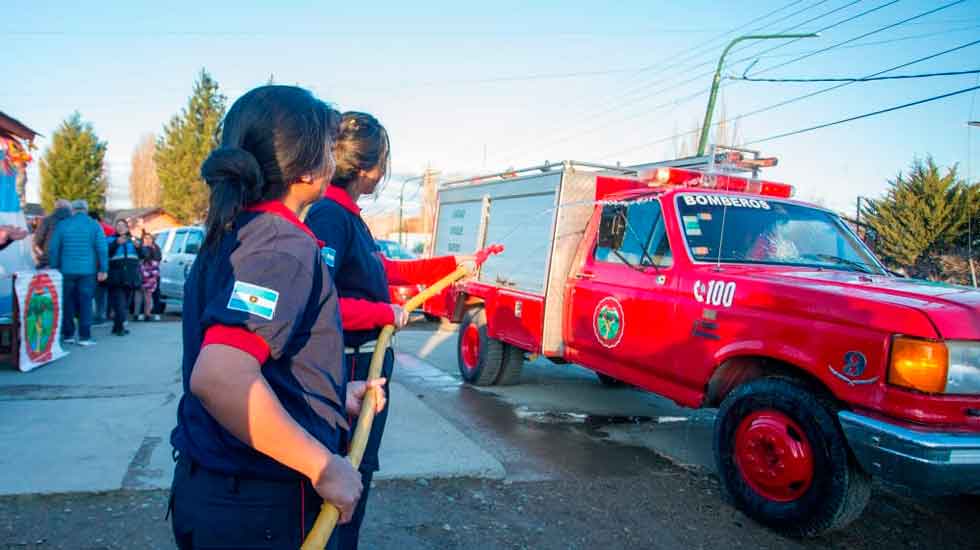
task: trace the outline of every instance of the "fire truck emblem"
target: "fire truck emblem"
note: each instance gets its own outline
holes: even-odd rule
[[[625,322],[623,309],[619,301],[612,297],[606,297],[597,304],[594,314],[593,325],[594,331],[597,339],[604,347],[612,348],[618,345],[622,338]]]
[[[864,373],[867,362],[865,357],[862,353],[855,351],[850,351],[845,354],[844,359],[845,365],[844,363],[843,373],[850,377],[855,378],[859,377]]]

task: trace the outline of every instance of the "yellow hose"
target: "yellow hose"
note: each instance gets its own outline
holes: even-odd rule
[[[369,391],[364,398],[356,427],[347,457],[356,469],[359,467],[369,438],[375,415],[376,391]],[[324,550],[339,518],[339,508],[325,501],[311,530],[301,546],[301,550]],[[470,269],[462,265],[405,303],[404,308],[409,313],[422,305],[425,301],[439,293],[450,285],[471,274]],[[385,325],[380,334],[369,367],[368,381],[380,377],[385,355],[395,329],[394,325]]]

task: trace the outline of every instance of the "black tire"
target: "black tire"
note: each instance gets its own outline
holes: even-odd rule
[[[516,385],[520,383],[522,371],[524,363],[524,350],[508,344],[504,344],[505,348],[504,356],[499,376],[495,383],[498,385]]]
[[[618,388],[625,387],[627,384],[617,379],[602,373],[596,372],[595,374],[599,380],[604,386],[612,388]]]
[[[738,387],[727,396],[720,407],[714,430],[714,452],[723,491],[735,506],[756,520],[790,536],[808,537],[844,527],[861,515],[870,497],[871,479],[857,464],[850,451],[836,419],[837,408],[831,400],[816,393],[795,380],[779,378],[762,378]],[[789,494],[774,498],[762,494],[751,486],[736,458],[736,434],[743,421],[752,414],[773,415],[777,418],[788,418],[795,426],[786,426],[786,437],[808,443],[812,460],[812,476],[808,486],[798,483],[788,485]],[[742,434],[744,446],[751,445],[751,429]],[[751,449],[744,460],[749,465],[753,459]],[[801,491],[798,496],[793,494],[793,490]],[[797,426],[803,433],[797,433]]]
[[[459,329],[457,350],[458,366],[461,375],[464,381],[477,386],[488,386],[493,384],[498,380],[504,361],[506,349],[506,344],[488,336],[486,318],[483,308],[477,308],[469,311],[465,314]],[[472,343],[468,349],[464,344],[465,338],[476,338],[477,346],[477,353],[467,354],[467,349],[473,350]]]

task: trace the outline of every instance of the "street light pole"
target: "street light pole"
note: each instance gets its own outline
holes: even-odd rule
[[[755,35],[746,35],[733,39],[724,50],[718,62],[717,68],[714,75],[712,87],[710,92],[708,104],[700,136],[697,156],[705,155],[705,151],[718,90],[720,85],[721,77],[721,72],[723,68],[725,58],[734,45],[740,42],[750,40],[790,39],[818,37],[818,33],[807,33],[805,34],[777,34]]]
[[[422,180],[425,176],[418,176],[403,180],[400,191],[399,198],[398,230],[399,234],[398,241],[400,246],[404,247],[403,228],[403,215],[404,193],[406,184],[412,181],[417,181]]]
[[[972,228],[973,218],[971,215],[968,220],[968,227],[969,231],[968,238],[968,262],[970,269],[972,282],[975,289],[978,287],[978,282],[976,270],[974,262],[972,249],[973,243]],[[973,127],[980,127],[980,121],[968,121],[967,124]]]

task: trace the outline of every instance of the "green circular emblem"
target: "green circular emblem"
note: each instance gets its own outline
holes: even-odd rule
[[[610,297],[606,297],[598,303],[595,310],[593,326],[597,340],[605,347],[614,347],[619,344],[622,337],[624,325],[624,314],[621,304],[614,298]]]

